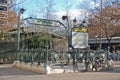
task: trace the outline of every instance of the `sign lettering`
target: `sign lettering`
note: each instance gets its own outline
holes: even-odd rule
[[[75,32],[87,32],[87,30],[88,32],[87,27],[73,27],[72,31],[73,30]]]
[[[57,26],[57,23],[55,21],[42,19],[35,19],[34,23],[37,24],[39,24],[45,26]]]

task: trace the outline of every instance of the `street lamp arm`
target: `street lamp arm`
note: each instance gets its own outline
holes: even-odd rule
[[[55,21],[57,22],[65,28],[67,34],[67,29],[65,25],[61,22],[59,21]]]
[[[28,17],[26,18],[22,19],[24,20],[33,19],[31,18],[33,17]]]

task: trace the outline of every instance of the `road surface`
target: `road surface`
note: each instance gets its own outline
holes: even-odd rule
[[[10,65],[6,64],[8,65],[0,65],[0,80],[120,80],[120,66],[117,66],[114,71],[107,72],[109,71],[101,72],[88,72],[72,73],[68,73],[54,74],[44,75],[40,75],[40,74],[29,71],[18,69],[14,68]]]

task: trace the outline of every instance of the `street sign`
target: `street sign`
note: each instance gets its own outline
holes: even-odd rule
[[[33,18],[29,17],[24,19],[25,20],[30,24],[37,25],[47,26],[56,27],[62,25],[64,24],[62,24],[58,21],[54,20],[43,19],[37,18]]]
[[[54,26],[54,27],[59,25],[58,22],[52,20],[42,19],[34,19],[34,23],[39,25],[48,26]]]
[[[88,32],[87,27],[74,27],[71,29],[75,32],[87,32],[87,30]]]
[[[72,46],[75,48],[87,48],[88,46],[88,33],[78,32],[72,32]]]
[[[8,23],[8,21],[6,20],[0,20],[0,25],[7,25]]]
[[[7,11],[7,6],[3,5],[0,6],[0,11]]]
[[[0,13],[0,18],[7,18],[7,13]]]

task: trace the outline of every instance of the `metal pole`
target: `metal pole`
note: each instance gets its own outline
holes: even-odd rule
[[[72,49],[73,59],[73,71],[75,72],[76,65],[75,62],[76,64],[75,57],[75,49],[72,45]],[[76,17],[73,21],[73,27],[77,26],[76,25],[76,20],[75,22],[76,19]],[[71,30],[71,45],[72,43],[72,28]]]
[[[66,19],[67,23],[67,28],[64,29],[66,29],[67,37],[67,43],[68,45],[67,44],[68,48],[67,46],[68,50],[70,45],[71,47],[71,33],[69,21],[68,15]]]
[[[32,47],[31,52],[32,58],[31,58],[32,60],[31,64],[35,63],[34,62],[34,51]]]
[[[21,8],[18,14],[18,25],[17,26],[18,30],[17,33],[18,31],[17,38],[18,36],[17,41],[17,52],[16,57],[17,55],[17,60],[19,60],[19,56],[20,46],[20,18],[21,14],[24,14],[22,13],[26,10],[22,8]]]
[[[41,61],[39,60],[41,59],[40,48],[38,48],[37,52],[38,50],[38,66],[39,66]]]
[[[102,8],[102,4],[103,0],[101,0],[101,10],[100,8],[101,12],[100,11],[101,19],[101,23],[100,34],[99,47],[99,51],[101,49],[102,45],[102,26],[103,28],[102,23],[102,19],[103,15]]]
[[[67,17],[67,24],[68,28],[67,35],[68,45],[68,49],[71,44],[71,40],[70,31],[69,21]]]
[[[72,45],[72,49],[73,59],[73,69],[74,73],[77,66],[76,65],[76,60],[75,62],[76,57],[75,59],[75,52],[76,54],[75,49]]]
[[[18,30],[17,33],[18,31],[17,36],[17,60],[19,60],[19,56],[20,44],[20,20],[21,12],[19,10],[18,21],[18,25],[17,26]]]
[[[100,28],[100,33],[99,44],[99,50],[101,50],[102,44],[102,37],[101,33],[102,35],[101,31],[102,31]]]
[[[49,48],[48,44],[46,47],[45,56],[45,67],[49,66],[48,65],[48,46]]]

